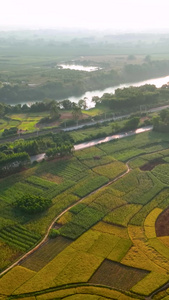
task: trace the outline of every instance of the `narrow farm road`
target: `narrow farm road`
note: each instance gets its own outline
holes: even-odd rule
[[[31,254],[36,251],[39,247],[43,245],[47,239],[50,231],[55,223],[58,219],[72,208],[81,202],[87,197],[102,189],[103,188],[108,186],[120,179],[126,175],[131,171],[131,168],[129,166],[129,162],[133,159],[130,159],[126,164],[127,170],[122,174],[116,177],[115,178],[104,185],[90,193],[86,196],[80,199],[80,200],[66,208],[63,212],[58,215],[57,215],[48,228],[48,229],[44,237],[36,246],[21,257],[15,262],[3,271],[0,274],[0,276],[4,275],[6,273],[10,270],[15,266],[19,264],[20,262],[26,258]]]

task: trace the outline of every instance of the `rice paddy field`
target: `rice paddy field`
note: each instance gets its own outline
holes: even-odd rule
[[[153,132],[148,132],[139,135],[85,149],[76,152],[69,158],[40,163],[22,172],[0,180],[0,268],[1,272],[25,253],[36,246],[44,236],[50,224],[54,219],[53,229],[56,233],[55,237],[46,239],[44,243],[35,251],[22,260],[0,278],[0,300],[15,299],[43,300],[50,299],[85,300],[124,299],[169,299],[169,138],[168,134],[160,134]],[[48,197],[52,200],[52,204],[47,211],[33,216],[20,213],[13,205],[17,198],[28,192],[32,194]]]
[[[6,117],[2,119],[0,119],[0,137],[1,137],[4,130],[4,129],[8,129],[12,127],[17,127],[20,131],[24,132],[31,131],[29,132],[36,131],[37,129],[36,124],[44,117],[48,115],[47,113],[32,113],[28,114],[11,114]]]

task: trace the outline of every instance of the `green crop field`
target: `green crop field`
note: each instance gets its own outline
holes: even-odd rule
[[[98,166],[94,168],[93,167],[93,171],[98,174],[101,175],[108,177],[109,179],[113,179],[122,174],[127,170],[127,168],[123,163],[116,161],[112,162],[112,163],[101,166]]]
[[[7,227],[1,230],[0,233],[0,239],[4,241],[8,244],[21,250],[22,251],[29,250],[27,249],[32,248],[39,240],[40,238],[41,237],[36,234],[36,235],[33,233],[25,229],[24,227],[20,226],[14,226],[10,227]]]
[[[112,299],[144,299],[169,281],[169,236],[160,236],[160,230],[164,217],[162,213],[169,207],[169,171],[167,159],[169,155],[167,147],[169,139],[167,134],[158,134],[151,132],[75,152],[72,157],[38,164],[27,170],[0,180],[1,193],[0,198],[0,250],[1,254],[0,269],[2,270],[29,249],[33,248],[45,234],[51,222],[65,210],[64,214],[55,220],[54,227],[57,236],[49,239],[35,252],[22,261],[20,265],[13,268],[0,279],[0,292],[5,300],[13,298],[40,300],[53,299],[89,299],[93,300]],[[51,198],[52,203],[48,210],[36,215],[23,214],[13,205],[17,199],[28,193]],[[144,170],[143,166],[157,162],[151,170]],[[126,175],[127,166],[125,161],[131,158],[130,169]],[[166,298],[169,294],[167,284],[163,292]],[[158,236],[155,234],[158,226]],[[160,216],[160,223],[156,221]],[[116,178],[116,182],[110,181]],[[124,173],[122,177],[117,177]]]

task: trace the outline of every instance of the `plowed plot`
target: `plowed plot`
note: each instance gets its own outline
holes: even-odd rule
[[[36,251],[21,263],[22,266],[37,272],[40,270],[48,263],[57,255],[67,247],[71,242],[71,240],[60,236],[57,237],[57,238],[49,240],[48,242],[43,245]]]
[[[163,236],[169,236],[169,209],[167,209],[161,213],[157,219],[155,224],[156,234],[158,237]]]
[[[116,262],[111,261],[106,259],[101,265],[91,278],[89,282],[108,286],[119,289],[124,290],[129,290],[138,282],[146,276],[149,272],[145,270],[138,269],[126,266]]]
[[[142,166],[141,165],[140,170],[145,171],[152,171],[150,170],[154,169],[154,167],[160,164],[162,164],[166,162],[162,159],[155,159],[157,160],[150,161]]]

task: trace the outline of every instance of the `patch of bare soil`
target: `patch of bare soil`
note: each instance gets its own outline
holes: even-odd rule
[[[70,112],[62,112],[60,117],[59,120],[49,123],[38,123],[34,126],[37,128],[41,128],[39,129],[46,127],[50,127],[59,126],[61,122],[61,121],[66,120],[64,121],[68,120],[72,120],[73,118],[71,110]],[[89,116],[86,114],[81,114],[81,117],[80,115],[79,120],[86,119],[88,119]]]
[[[129,290],[149,273],[148,271],[131,267],[112,261],[105,259],[101,265],[92,276],[89,281],[91,283],[104,285],[118,289],[125,290]]]
[[[161,213],[157,219],[155,224],[156,234],[158,237],[163,236],[169,236],[169,208],[166,209],[166,210]]]
[[[157,160],[150,161],[144,165],[140,167],[140,170],[145,171],[152,171],[150,170],[154,169],[154,167],[160,164],[162,164],[166,162],[162,159],[155,159]]]
[[[52,174],[50,173],[44,173],[41,177],[45,179],[59,184],[63,182],[63,178]]]

